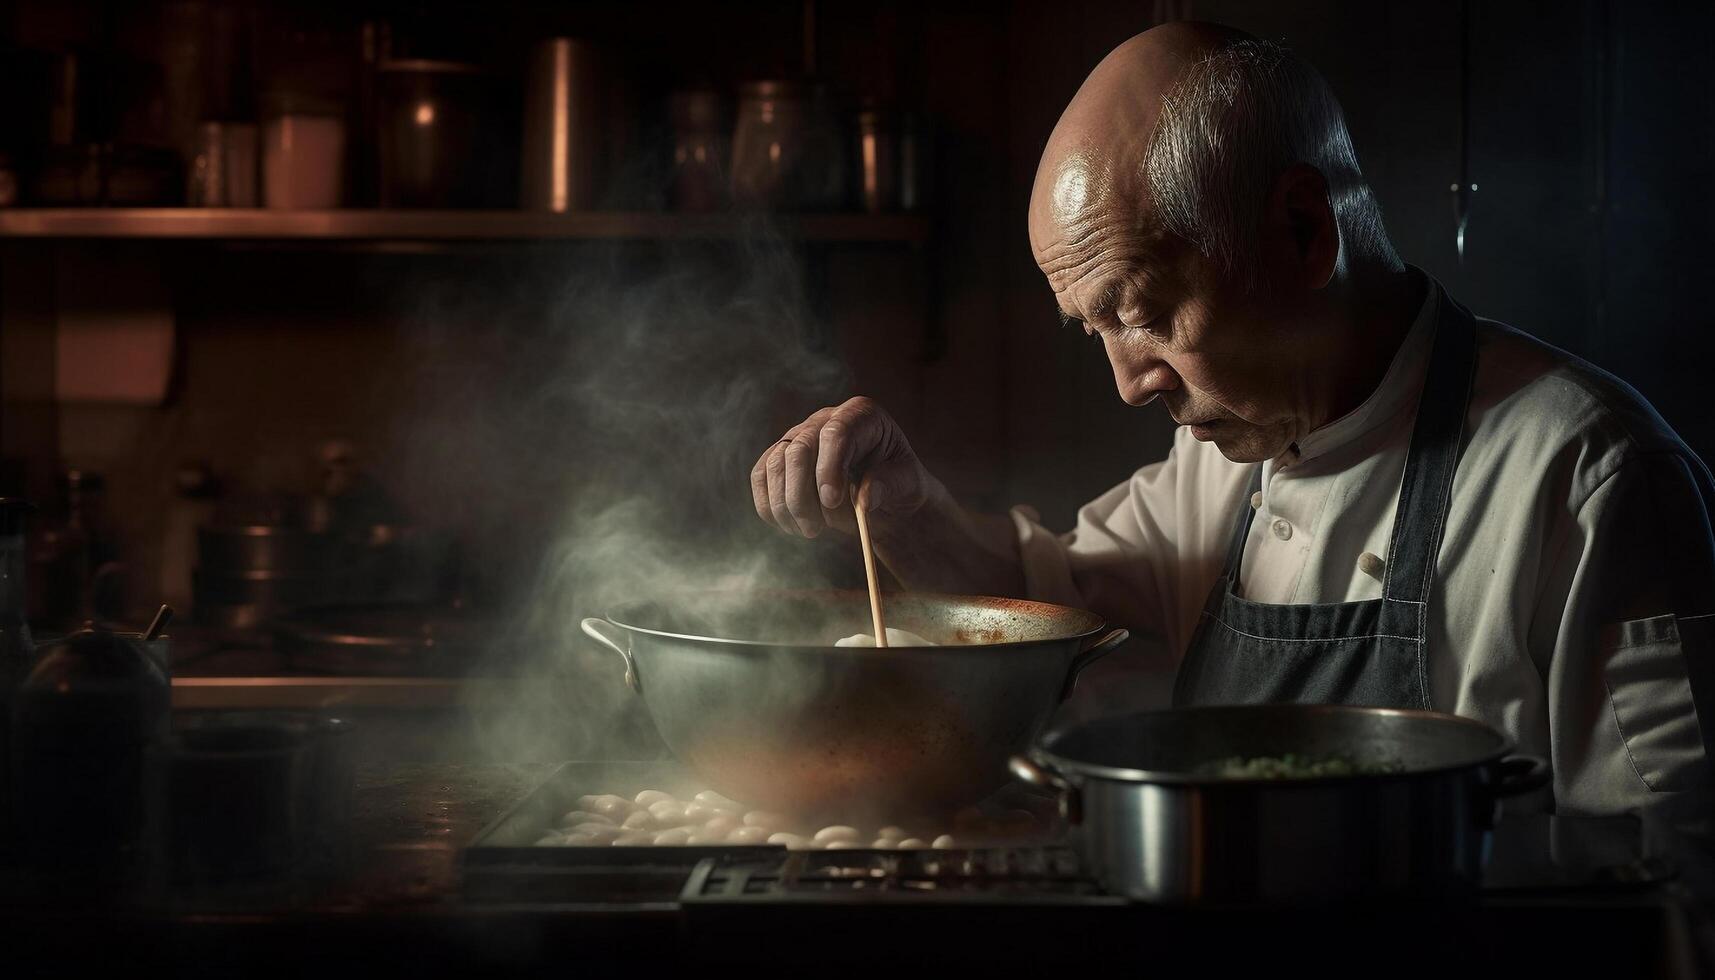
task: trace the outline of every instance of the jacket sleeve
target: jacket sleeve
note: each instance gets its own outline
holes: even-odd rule
[[[1532,632],[1553,646],[1535,659],[1547,665],[1547,688],[1556,806],[1563,813],[1602,814],[1654,807],[1676,822],[1701,822],[1711,806],[1710,729],[1715,717],[1708,680],[1715,651],[1715,543],[1711,539],[1705,472],[1695,457],[1659,452],[1637,454],[1625,460],[1584,502],[1562,546],[1551,553],[1559,568],[1544,569],[1543,581],[1567,583],[1539,597]]]
[[[1045,529],[1029,507],[1014,507],[1012,512],[1029,598],[1090,609],[1116,624],[1161,637],[1171,611],[1178,532],[1176,483],[1181,475],[1181,452],[1176,448],[1165,460],[1140,469],[1132,477],[1081,508],[1073,531],[1057,535]]]

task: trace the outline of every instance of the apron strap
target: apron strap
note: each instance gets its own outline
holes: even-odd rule
[[[1438,321],[1404,470],[1383,583],[1383,599],[1420,604],[1427,601],[1449,510],[1453,477],[1462,448],[1463,436],[1476,366],[1474,317],[1442,291],[1438,298]],[[1262,463],[1256,465],[1234,526],[1225,565],[1226,591],[1237,594],[1244,549],[1255,514],[1249,498],[1262,487]],[[1441,289],[1431,280],[1430,288]]]
[[[1401,484],[1383,586],[1383,597],[1389,600],[1424,604],[1430,591],[1449,508],[1454,473],[1460,456],[1477,361],[1473,316],[1443,292],[1438,299],[1440,313]]]

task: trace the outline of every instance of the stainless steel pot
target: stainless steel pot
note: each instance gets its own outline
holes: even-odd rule
[[[1010,767],[1020,779],[1059,791],[1075,845],[1094,874],[1112,891],[1143,899],[1190,904],[1268,903],[1331,900],[1387,895],[1444,895],[1475,890],[1487,857],[1489,836],[1501,798],[1539,789],[1550,779],[1546,761],[1511,753],[1506,737],[1477,721],[1433,712],[1335,706],[1282,704],[1178,709],[1102,719],[1047,734],[1029,757],[1014,757]],[[1359,763],[1396,763],[1396,773],[1294,779],[1237,779],[1205,774],[1207,765],[1229,757],[1275,757],[1288,753],[1313,758],[1341,756]]]
[[[642,697],[667,746],[714,789],[751,805],[807,816],[838,812],[843,820],[932,814],[975,801],[1005,783],[1007,757],[1027,746],[1083,668],[1129,636],[1088,612],[1024,600],[911,593],[887,597],[888,623],[946,646],[884,649],[834,647],[834,639],[870,630],[867,597],[864,592],[750,592],[697,594],[616,611],[607,619],[584,619],[583,631],[624,658],[627,684]]]
[[[334,543],[328,535],[289,525],[249,524],[234,526],[204,526],[197,529],[199,566],[204,570],[219,573],[267,570],[303,574],[317,572],[329,566],[333,557]]]

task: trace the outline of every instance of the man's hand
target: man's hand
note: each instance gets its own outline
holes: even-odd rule
[[[894,420],[873,400],[859,395],[836,407],[823,408],[786,431],[780,440],[763,452],[750,473],[755,511],[765,521],[789,533],[815,538],[826,526],[850,532],[855,528],[849,496],[867,478],[865,503],[870,513],[881,520],[909,518],[925,505],[932,481]]]

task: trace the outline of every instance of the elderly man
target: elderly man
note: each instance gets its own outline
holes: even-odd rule
[[[1715,550],[1708,521],[1715,495],[1708,471],[1637,393],[1615,378],[1506,326],[1474,318],[1433,280],[1395,255],[1331,91],[1314,70],[1278,46],[1209,25],[1169,24],[1130,39],[1098,64],[1061,117],[1041,159],[1028,216],[1031,247],[1065,317],[1103,345],[1122,399],[1138,407],[1159,399],[1180,427],[1170,454],[1082,508],[1072,533],[1051,535],[1019,508],[1008,517],[973,515],[950,498],[881,407],[861,397],[815,413],[762,454],[751,477],[760,516],[805,537],[852,524],[844,506],[855,479],[865,479],[879,555],[912,588],[1022,595],[1082,606],[1159,635],[1182,657],[1173,695],[1177,704],[1299,701],[1428,708],[1481,719],[1554,764],[1553,803],[1562,812],[1607,814],[1659,803],[1690,817],[1706,812],[1710,783],[1710,702],[1699,699],[1715,648]]]

